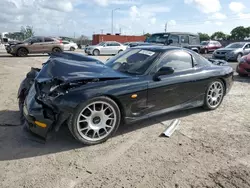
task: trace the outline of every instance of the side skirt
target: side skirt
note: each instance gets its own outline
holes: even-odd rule
[[[194,108],[202,106],[204,103],[204,101],[196,101],[194,102],[190,102],[182,104],[172,107],[157,111],[156,112],[152,112],[143,116],[137,117],[125,117],[125,122],[126,124],[130,124],[134,122],[149,118],[155,116],[171,112],[179,110],[182,110]]]

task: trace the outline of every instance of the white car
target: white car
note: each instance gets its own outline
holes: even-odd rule
[[[62,42],[64,46],[64,50],[67,51],[73,51],[78,48],[77,44],[73,42],[65,41]]]
[[[96,45],[94,45],[86,47],[85,52],[90,55],[94,55],[96,56],[105,54],[105,55],[109,54],[110,55],[114,55],[119,53],[127,49],[127,46],[124,45],[118,42],[114,41],[105,41],[107,42],[102,42]]]

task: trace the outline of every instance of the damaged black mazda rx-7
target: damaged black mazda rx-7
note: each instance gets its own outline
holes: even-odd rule
[[[233,69],[226,62],[206,59],[194,52],[189,50],[175,47],[157,46],[142,46],[131,48],[115,56],[103,63],[97,60],[82,55],[70,53],[52,54],[48,61],[44,63],[42,69],[32,68],[20,86],[18,93],[20,111],[23,115],[23,121],[28,130],[42,138],[46,138],[48,134],[53,131],[57,132],[62,125],[67,125],[73,136],[79,141],[88,145],[100,143],[105,141],[115,133],[121,123],[126,124],[160,114],[172,111],[197,107],[202,106],[206,109],[213,110],[219,106],[227,92],[231,89],[233,81]]]

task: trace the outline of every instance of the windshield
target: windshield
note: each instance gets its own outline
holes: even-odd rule
[[[105,44],[105,42],[102,42],[97,45],[99,46],[104,46]]]
[[[244,46],[244,42],[243,44],[241,43],[234,43],[232,44],[231,44],[225,47],[226,48],[242,48]]]
[[[201,41],[201,45],[208,45],[210,43],[206,41],[203,41],[202,43]]]
[[[149,37],[146,42],[155,43],[165,43],[167,40],[169,36],[169,34],[163,34],[165,33],[161,34],[154,34]]]
[[[119,55],[114,57],[110,59],[106,62],[106,66],[107,66],[111,68],[120,72],[126,73],[130,74],[141,75],[147,70],[159,53],[148,50],[136,49],[130,49],[125,51]]]

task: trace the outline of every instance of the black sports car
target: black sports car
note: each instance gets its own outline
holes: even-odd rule
[[[104,64],[97,60],[84,56],[71,53],[63,53],[56,55],[52,55],[44,65],[42,69],[32,69],[27,75],[26,79],[22,82],[18,92],[20,110],[24,116],[23,120],[30,131],[42,137],[46,138],[47,134],[53,130],[58,131],[62,124],[67,124],[73,136],[79,141],[85,144],[95,144],[103,142],[113,135],[122,122],[129,123],[156,115],[176,110],[192,108],[202,106],[207,109],[212,110],[216,109],[221,103],[223,98],[230,89],[233,82],[233,69],[230,67],[214,60],[209,61],[191,50],[174,47],[158,46],[141,46],[139,47],[131,48],[117,55],[110,59]]]

